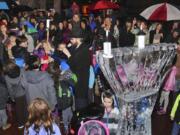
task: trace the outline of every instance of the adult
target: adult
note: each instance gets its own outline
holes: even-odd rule
[[[76,34],[77,35],[80,33],[81,29],[80,22],[80,18],[79,14],[74,14],[72,20],[72,32]]]
[[[71,7],[71,9],[73,14],[79,14],[80,12],[79,13],[80,9],[79,6],[74,0]]]
[[[3,38],[1,42],[4,44],[4,42],[5,44],[8,38],[8,34],[6,33],[8,33],[7,24],[5,22],[1,21],[0,24],[0,34],[2,37]]]
[[[165,40],[166,43],[178,43],[180,36],[180,31],[178,29],[174,29],[172,33],[169,33],[166,39]]]
[[[42,21],[41,21],[38,26],[37,31],[38,29],[38,37],[37,38],[38,42],[42,42],[40,41],[45,40],[46,36],[46,32],[45,23]]]
[[[98,30],[98,32],[99,36],[103,38],[103,42],[107,40],[111,42],[112,44],[112,48],[113,48],[117,47],[116,42],[116,41],[113,35],[114,33],[114,28],[112,24],[112,19],[110,17],[106,17],[104,20],[103,24],[101,26]],[[108,36],[107,38],[106,32],[108,32]]]
[[[93,40],[93,35],[91,30],[87,23],[88,22],[84,19],[85,20],[81,20],[81,25],[82,33],[84,37],[84,42],[88,44],[91,44]]]
[[[75,73],[78,79],[78,80],[75,86],[75,109],[78,110],[84,108],[88,106],[88,88],[89,76],[90,58],[88,45],[85,44],[82,39],[83,39],[82,33],[81,32],[77,34],[72,32],[71,34],[71,38],[70,40],[73,46],[74,46],[74,50],[70,53],[66,47],[62,48],[62,52],[67,55],[68,59],[68,62],[72,71]]]
[[[135,35],[131,32],[132,28],[132,21],[129,19],[127,19],[125,24],[125,28],[124,26],[120,31],[119,36],[119,46],[122,47],[129,47],[134,45],[135,39]]]
[[[61,43],[63,40],[63,31],[64,27],[63,29],[63,24],[64,23],[60,22],[58,24],[57,30],[56,30],[53,43],[56,48],[60,42]]]
[[[93,33],[96,27],[96,23],[94,17],[93,13],[92,15],[91,13],[89,16],[89,25],[91,29],[91,30]]]
[[[149,41],[151,45],[152,43],[155,44],[162,43],[164,39],[164,34],[162,28],[162,24],[161,23],[157,23],[155,30],[150,31],[150,35],[149,39],[151,41]]]

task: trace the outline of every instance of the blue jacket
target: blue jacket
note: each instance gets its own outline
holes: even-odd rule
[[[34,125],[33,124],[30,128],[29,126],[28,132],[29,130],[29,134],[28,135],[61,135],[61,133],[59,128],[54,122],[53,127],[54,134],[50,134],[50,131],[49,133],[47,132],[46,131],[44,127],[42,126],[41,125],[40,129],[38,134],[34,129]],[[25,128],[24,135],[27,135],[26,133],[26,129]]]

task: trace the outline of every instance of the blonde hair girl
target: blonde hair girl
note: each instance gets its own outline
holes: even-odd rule
[[[51,110],[48,105],[46,101],[45,100],[40,98],[35,98],[30,104],[28,108],[29,115],[28,118],[27,123],[25,125],[25,130],[24,135],[61,135],[59,128],[53,121],[51,114]]]

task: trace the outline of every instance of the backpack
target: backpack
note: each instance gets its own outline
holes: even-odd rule
[[[69,85],[67,81],[62,80],[61,82],[60,80],[60,84],[58,88],[57,97],[58,97],[57,100],[58,104],[58,108],[59,110],[63,110],[71,106],[72,106],[73,102],[73,98],[70,85]]]

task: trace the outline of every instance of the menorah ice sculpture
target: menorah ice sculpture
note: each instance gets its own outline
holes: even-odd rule
[[[165,77],[169,70],[176,53],[176,44],[166,44],[162,43],[164,44],[147,46],[143,49],[139,49],[134,47],[112,49],[113,58],[109,58],[103,57],[103,51],[99,51],[96,56],[98,64],[99,64],[102,71],[119,101],[119,108],[120,112],[119,123],[117,133],[117,135],[152,135],[151,128],[151,115],[157,98],[158,92]]]

